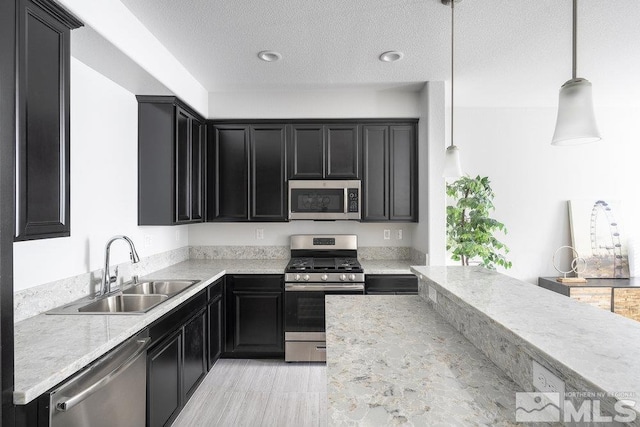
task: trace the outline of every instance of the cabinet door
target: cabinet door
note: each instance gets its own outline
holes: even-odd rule
[[[173,420],[180,410],[182,403],[181,373],[182,357],[182,335],[181,330],[164,340],[147,354],[147,368],[148,372],[147,379],[147,425],[151,427],[159,427],[167,425]]]
[[[287,198],[286,175],[286,159],[285,155],[286,139],[286,125],[281,125],[251,126],[251,215],[250,219],[256,221],[286,221],[287,217],[286,206]]]
[[[363,190],[362,201],[362,221],[385,221],[389,219],[389,172],[388,167],[389,163],[387,160],[389,156],[389,130],[388,126],[382,126],[368,125],[363,127],[363,181],[362,186]]]
[[[201,221],[204,217],[203,189],[204,177],[204,154],[206,139],[206,125],[194,119],[191,123],[191,189],[190,187],[191,209],[190,216],[192,221]]]
[[[219,358],[222,352],[223,338],[223,299],[220,293],[211,300],[208,306],[208,369],[210,370]]]
[[[206,327],[206,310],[202,310],[198,315],[185,324],[183,333],[184,339],[183,374],[183,391],[186,402],[196,388],[200,381],[205,376],[207,371],[206,358],[206,337],[205,333]]]
[[[213,135],[211,135],[212,149],[207,151],[209,166],[213,173],[208,174],[207,197],[207,220],[212,221],[247,221],[249,216],[248,205],[248,170],[249,148],[249,127],[245,126],[220,125],[213,128]]]
[[[176,211],[176,222],[185,222],[191,220],[191,203],[190,199],[191,173],[190,167],[191,161],[190,145],[191,123],[190,117],[185,111],[176,106],[176,126],[175,149],[175,189]]]
[[[289,158],[289,179],[322,179],[324,176],[325,165],[324,164],[324,137],[322,125],[297,125],[292,125],[291,141],[288,152]]]
[[[417,221],[418,216],[417,195],[418,186],[417,177],[417,145],[415,135],[415,127],[411,125],[390,126],[390,205],[389,219],[392,221]]]
[[[70,32],[68,28],[31,1],[25,0],[19,2],[18,38],[17,129],[16,168],[16,241],[70,235],[70,162],[69,117],[70,52],[69,48]]]
[[[326,169],[325,174],[325,178],[334,179],[360,179],[360,173],[359,161],[360,155],[360,142],[358,129],[358,125],[325,125],[325,139],[326,143],[325,160]]]
[[[237,357],[268,356],[282,355],[284,347],[283,302],[284,296],[282,275],[235,275],[228,277],[226,294],[227,342],[226,351]]]

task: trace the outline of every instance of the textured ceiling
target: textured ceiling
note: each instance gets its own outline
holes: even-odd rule
[[[270,90],[305,90],[370,87],[406,87],[414,90],[419,82],[450,79],[450,9],[437,0],[333,0],[313,1],[291,0],[193,0],[189,2],[170,0],[121,0],[140,20],[210,92]],[[535,106],[556,104],[559,86],[571,77],[571,0],[464,0],[456,4],[456,104],[461,105],[502,106]],[[594,98],[602,105],[639,105],[640,93],[640,0],[580,0],[579,5],[579,33],[578,74],[594,83]],[[404,60],[391,64],[378,61],[379,54],[388,50],[399,50],[405,53]],[[262,50],[277,50],[284,58],[276,63],[261,62],[255,55]]]

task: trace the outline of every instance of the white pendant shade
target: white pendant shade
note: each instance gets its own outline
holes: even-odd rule
[[[577,78],[568,81],[561,87],[559,97],[559,105],[555,132],[552,141],[552,145],[563,146],[576,145],[594,142],[601,139],[596,123],[592,98],[592,85],[587,79]]]
[[[458,146],[452,145],[446,149],[443,177],[448,178],[459,178],[463,176],[460,160]]]

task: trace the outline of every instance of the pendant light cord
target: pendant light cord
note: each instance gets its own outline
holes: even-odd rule
[[[573,24],[572,47],[572,79],[575,80],[577,75],[577,0],[573,0]]]
[[[453,140],[454,132],[454,6],[455,0],[451,0],[451,99],[450,103],[451,113],[451,126],[450,133],[451,135],[450,146],[454,146],[454,138]]]

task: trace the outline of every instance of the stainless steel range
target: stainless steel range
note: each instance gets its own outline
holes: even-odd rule
[[[364,272],[357,258],[357,235],[292,235],[291,240],[291,259],[285,270],[285,362],[304,361],[326,361],[325,320],[324,296],[332,294],[364,294]]]

